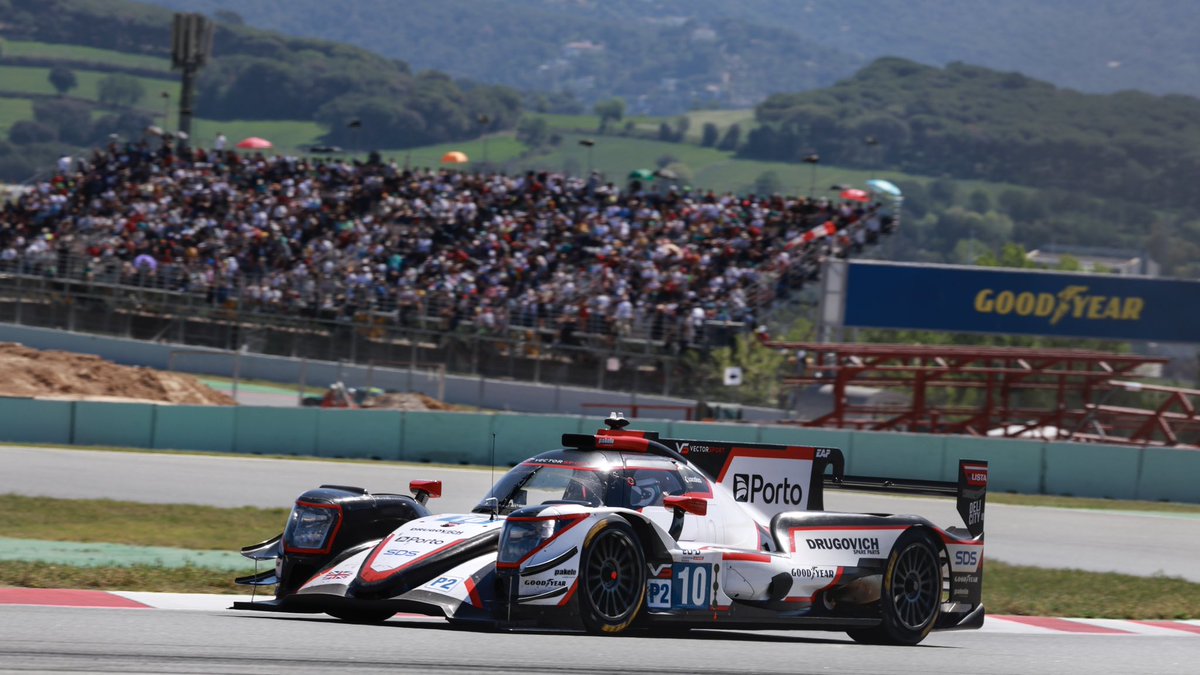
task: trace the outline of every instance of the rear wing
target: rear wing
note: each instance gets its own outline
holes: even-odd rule
[[[824,476],[823,484],[827,487],[836,489],[937,496],[956,496],[957,510],[972,537],[978,537],[984,532],[984,516],[988,475],[988,462],[978,460],[960,460],[957,482],[933,481],[840,475],[836,467],[833,475]]]

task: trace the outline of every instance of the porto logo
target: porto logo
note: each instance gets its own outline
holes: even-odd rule
[[[736,501],[769,504],[781,504],[798,506],[803,505],[803,487],[798,483],[791,483],[787,477],[776,483],[767,481],[761,474],[735,474],[733,485],[734,497]]]
[[[749,476],[746,474],[734,474],[733,490],[735,501],[745,502],[750,501],[749,494]]]

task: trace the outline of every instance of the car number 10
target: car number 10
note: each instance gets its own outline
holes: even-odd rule
[[[673,566],[674,570],[672,589],[672,605],[682,608],[693,609],[707,608],[709,604],[711,585],[711,564],[686,564],[678,563]]]

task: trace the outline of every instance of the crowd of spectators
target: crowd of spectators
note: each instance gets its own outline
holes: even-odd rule
[[[583,178],[539,171],[515,175],[409,168],[382,161],[356,162],[172,147],[170,143],[111,144],[38,184],[0,209],[0,269],[78,278],[97,283],[141,284],[200,295],[217,306],[238,300],[245,310],[345,319],[371,312],[399,323],[498,333],[515,328],[552,331],[568,342],[579,332],[693,343],[705,322],[735,322],[752,328],[762,306],[814,275],[823,256],[847,256],[889,229],[889,220],[869,204],[771,196],[739,196],[661,186],[655,190],[635,181],[621,188],[595,174]]]

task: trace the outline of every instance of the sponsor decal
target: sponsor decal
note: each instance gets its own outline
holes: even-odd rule
[[[684,443],[676,442],[676,449],[679,453],[685,455],[690,454],[717,454],[724,453],[726,448],[722,446],[716,446],[698,445],[684,442]]]
[[[471,515],[463,514],[461,515],[452,515],[434,519],[432,521],[426,520],[421,522],[436,522],[445,523],[444,527],[456,527],[469,524],[473,524],[502,523],[502,520],[493,520],[489,515]]]
[[[975,294],[974,310],[981,314],[1010,315],[1045,318],[1051,326],[1056,326],[1065,318],[1088,321],[1140,321],[1146,303],[1143,298],[1135,296],[1120,296],[1088,295],[1089,286],[1072,284],[1055,293],[1001,290],[986,288]]]
[[[983,466],[963,465],[964,476],[968,485],[975,487],[986,487],[988,480],[988,467]]]
[[[970,526],[983,523],[984,518],[983,503],[980,501],[973,501],[968,504],[968,508],[967,525]]]
[[[615,439],[611,437],[603,436],[596,438],[596,446],[610,446],[615,444]]]
[[[739,473],[733,475],[733,491],[735,500],[742,502],[763,503],[776,505],[781,504],[796,506],[803,506],[803,486],[798,483],[791,483],[786,475],[780,482],[770,482],[762,475],[755,473]]]
[[[444,544],[444,540],[410,535],[401,535],[394,538],[391,543],[398,544],[411,544],[433,546]]]
[[[321,578],[322,580],[333,581],[343,580],[352,577],[352,572],[345,570],[333,570],[324,574]]]
[[[816,448],[814,451],[814,457],[818,459],[828,459],[831,455],[831,449],[827,448]]]
[[[440,591],[450,591],[463,579],[456,577],[439,577],[426,584],[426,587]]]
[[[647,606],[653,609],[667,609],[671,607],[672,585],[672,580],[668,578],[663,579],[657,578],[648,579],[647,598]]]
[[[862,556],[881,556],[879,537],[819,537],[817,538],[805,538],[805,543],[811,550],[836,551],[845,551]]]
[[[974,568],[978,565],[978,551],[970,550],[959,550],[954,552],[954,561],[956,566],[966,566]]]
[[[836,568],[819,567],[814,566],[807,568],[792,568],[791,572],[791,576],[806,579],[833,579],[836,575]]]
[[[442,529],[444,528],[453,527],[455,524],[447,523],[437,528],[413,527],[409,527],[405,529],[405,532],[425,532],[443,535],[463,535],[465,531],[461,530]]]
[[[383,555],[387,556],[408,557],[413,557],[419,555],[418,551],[403,549],[386,549]]]
[[[557,569],[553,572],[555,576],[577,576],[577,570],[573,569]]]
[[[523,579],[523,586],[546,587],[561,587],[567,585],[567,581],[555,578],[551,578],[547,579]]]

